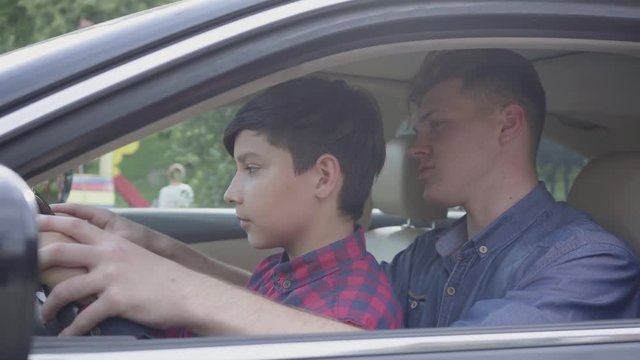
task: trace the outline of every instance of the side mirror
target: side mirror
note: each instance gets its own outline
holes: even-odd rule
[[[33,193],[24,181],[15,172],[0,164],[0,353],[3,359],[27,359],[29,351],[32,333],[34,310],[34,296],[37,286],[37,239],[38,233],[36,221],[36,205]]]
[[[72,187],[73,177],[73,169],[59,175],[55,178],[37,184],[34,189],[47,203],[51,204],[62,203],[66,202]]]

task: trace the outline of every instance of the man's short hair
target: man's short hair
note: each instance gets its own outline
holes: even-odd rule
[[[412,81],[409,98],[410,102],[419,106],[425,94],[436,85],[444,81],[456,78],[462,79],[463,89],[475,92],[485,100],[507,103],[514,102],[523,107],[526,113],[531,134],[534,151],[538,146],[544,125],[546,110],[545,93],[537,73],[531,62],[513,51],[502,49],[470,49],[466,50],[436,51],[427,55],[420,69]]]
[[[228,152],[233,156],[235,140],[242,130],[252,130],[265,135],[270,144],[288,150],[292,156],[294,169],[297,175],[310,169],[321,155],[328,154],[334,155],[339,162],[343,176],[343,185],[340,193],[339,206],[342,213],[355,221],[362,215],[365,202],[368,198],[375,177],[381,171],[385,158],[385,147],[383,129],[378,107],[374,99],[362,90],[356,90],[341,80],[332,80],[316,77],[306,77],[287,82],[268,89],[245,104],[238,112],[226,129],[224,135],[224,144]]]

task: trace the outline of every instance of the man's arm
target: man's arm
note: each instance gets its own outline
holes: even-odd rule
[[[74,204],[56,204],[51,206],[55,212],[85,220],[101,229],[124,238],[156,254],[176,262],[184,266],[207,275],[214,276],[243,287],[251,275],[248,271],[209,257],[177,240],[139,224],[117,215],[108,210],[93,207]],[[41,234],[41,241],[51,243],[54,235]],[[58,239],[64,236],[56,235]]]
[[[184,309],[188,328],[201,335],[260,335],[358,331],[362,329],[323,316],[277,303],[252,291],[229,284],[213,278],[201,279],[198,294],[189,298]]]
[[[162,329],[175,326],[184,326],[201,335],[245,335],[353,331],[358,329],[333,320],[275,303],[257,294],[226,282],[187,268],[151,252],[132,242],[77,218],[54,216],[39,216],[38,221],[41,232],[57,232],[74,239],[75,243],[57,243],[41,248],[39,254],[41,271],[54,267],[85,267],[88,272],[63,281],[53,289],[42,309],[45,321],[53,318],[56,312],[67,303],[96,294],[97,298],[84,309],[61,335],[79,335],[85,333],[105,319],[111,317],[121,317],[155,328]]]
[[[252,274],[244,269],[243,269],[210,257],[203,253],[185,244],[166,235],[150,230],[155,234],[155,240],[150,242],[150,246],[149,250],[159,255],[176,262],[186,267],[198,272],[224,280],[238,286],[245,286]]]
[[[477,325],[500,325],[546,323],[554,323],[606,319],[633,318],[638,316],[640,300],[640,269],[636,259],[629,249],[621,245],[594,242],[589,244],[585,244],[571,251],[551,259],[547,257],[539,260],[535,267],[528,269],[527,275],[501,298],[481,300],[474,304],[471,308],[454,326]]]

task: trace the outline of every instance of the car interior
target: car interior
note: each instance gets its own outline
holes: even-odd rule
[[[590,213],[601,225],[631,243],[640,254],[640,229],[634,211],[640,202],[640,142],[636,139],[639,131],[640,103],[634,99],[640,88],[640,63],[630,50],[619,53],[555,49],[515,49],[533,62],[539,73],[547,94],[548,114],[543,136],[546,142],[558,144],[566,151],[584,160],[573,167],[566,185],[570,191],[558,194],[558,198]],[[422,201],[422,186],[417,179],[415,163],[407,156],[407,149],[413,139],[406,126],[412,112],[406,101],[407,85],[427,52],[414,52],[394,54],[391,47],[376,52],[376,57],[362,51],[335,56],[304,67],[305,73],[310,73],[318,67],[325,67],[315,73],[326,76],[342,78],[371,92],[379,103],[384,123],[387,146],[387,158],[385,165],[372,190],[372,214],[380,213],[400,219],[390,226],[369,226],[366,217],[359,222],[367,228],[368,249],[380,260],[388,261],[399,251],[407,246],[419,234],[449,223],[462,215],[463,211],[450,211]],[[193,245],[207,253],[226,256],[226,251],[243,255],[240,264],[248,269],[265,254],[246,247],[245,241],[218,242]],[[251,85],[261,88],[286,79],[281,74]],[[302,75],[299,69],[292,69],[285,76]],[[233,250],[237,244],[244,244],[242,251]],[[548,183],[558,179],[541,178]],[[351,61],[358,57],[365,57],[360,61]],[[605,49],[620,52],[623,49]],[[588,163],[582,172],[577,172]],[[345,63],[335,66],[331,63]],[[221,253],[219,247],[226,248]]]
[[[436,42],[404,43],[350,51],[314,61],[265,77],[218,96],[110,143],[66,164],[65,170],[130,142],[190,119],[193,115],[232,103],[236,103],[269,86],[304,75],[311,74],[340,78],[369,91],[378,100],[383,120],[388,153],[385,165],[373,188],[370,202],[360,223],[366,230],[368,249],[381,261],[389,261],[420,234],[448,224],[464,214],[460,209],[447,209],[424,202],[415,164],[406,154],[412,138],[409,121],[412,111],[406,100],[408,83],[428,51],[449,48],[509,46],[531,60],[538,71],[546,91],[548,110],[543,142],[555,144],[571,155],[582,160],[568,164],[561,163],[541,164],[538,168],[566,166],[565,172],[556,172],[544,179],[550,187],[559,182],[556,197],[590,213],[601,225],[631,243],[640,255],[640,223],[637,218],[640,201],[640,125],[640,102],[635,98],[640,91],[640,50],[608,43],[587,42],[569,47],[561,41],[524,41],[518,44],[493,40],[482,43],[450,42],[445,46]],[[242,236],[210,241],[191,242],[193,247],[211,256],[251,271],[261,259],[277,250],[254,250]],[[152,226],[149,209],[113,209],[121,215]],[[166,220],[175,215],[174,236],[181,240],[180,229],[195,226],[179,220],[177,216],[190,210],[163,211]],[[216,209],[228,215],[233,214],[232,209]],[[377,221],[382,217],[394,218],[391,222]]]

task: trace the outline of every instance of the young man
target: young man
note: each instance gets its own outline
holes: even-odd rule
[[[350,88],[345,82],[314,78],[302,78],[273,87],[251,100],[240,109],[225,131],[224,144],[236,161],[237,170],[225,194],[225,200],[234,206],[241,226],[247,233],[249,242],[256,248],[284,248],[283,253],[268,257],[260,264],[247,283],[248,288],[278,302],[304,309],[364,329],[397,328],[402,326],[402,314],[386,275],[370,253],[366,252],[363,230],[354,225],[361,215],[375,176],[381,170],[385,157],[382,123],[375,102],[364,93]],[[223,272],[212,272],[221,278],[238,283],[242,275],[231,269],[231,276],[225,276]],[[191,327],[189,321],[183,319],[162,325]],[[45,247],[41,253],[46,260],[54,250]],[[82,246],[59,244],[79,253]],[[81,314],[91,310],[92,303]]]
[[[411,152],[420,162],[420,176],[425,185],[424,197],[448,206],[464,205],[468,215],[450,228],[423,236],[385,266],[402,306],[407,309],[406,325],[411,327],[562,322],[638,316],[640,270],[637,261],[628,246],[604,231],[583,214],[553,200],[536,178],[535,155],[545,113],[544,92],[533,67],[527,60],[512,52],[501,50],[463,50],[442,53],[428,58],[415,79],[411,98],[422,106],[416,123],[417,137]],[[255,310],[239,319],[236,312],[214,314],[200,323],[203,330],[210,329],[214,323],[234,323],[234,334],[343,331],[355,328],[285,307],[256,296],[247,296],[238,288],[219,283],[211,279],[206,289],[224,292],[235,306]],[[141,244],[173,244],[177,243],[113,215],[92,209],[75,207],[71,212],[81,217],[99,219],[95,224],[108,231],[95,231],[109,244],[115,232]],[[152,314],[136,315],[134,320],[150,324]],[[65,303],[65,296],[58,296],[48,312]],[[127,298],[127,303],[136,304],[135,297],[141,291],[134,291]],[[187,251],[176,251],[182,262],[187,258]],[[88,326],[71,325],[70,334]],[[42,222],[43,229],[61,230],[62,226],[55,228]],[[105,317],[105,311],[97,312],[96,318]],[[116,315],[130,314],[124,310]],[[117,243],[129,243],[116,238]]]
[[[544,91],[532,64],[515,52],[494,49],[490,50],[463,50],[439,53],[427,58],[414,80],[410,100],[420,108],[415,122],[416,140],[409,152],[419,161],[419,177],[425,185],[424,198],[447,206],[463,205],[468,214],[446,230],[427,232],[385,266],[405,310],[407,327],[550,323],[601,319],[632,318],[638,316],[640,273],[637,259],[626,244],[594,223],[587,215],[554,200],[543,183],[538,182],[535,159],[546,112]]]

